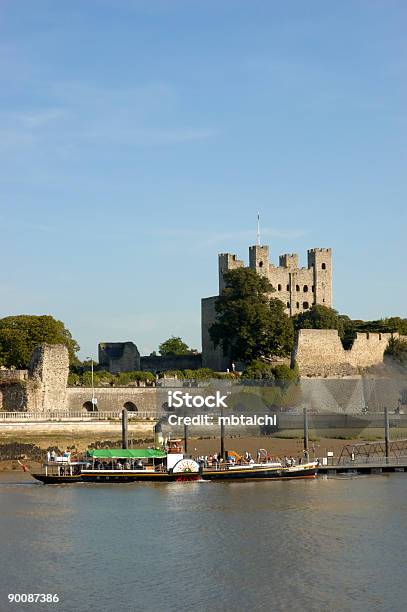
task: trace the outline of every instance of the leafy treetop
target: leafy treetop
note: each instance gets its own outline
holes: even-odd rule
[[[159,352],[161,356],[170,356],[189,355],[194,353],[195,351],[188,347],[188,345],[179,337],[171,336],[171,337],[159,345]]]
[[[256,359],[268,358],[272,355],[286,356],[290,353],[293,343],[293,322],[285,312],[283,302],[269,297],[274,290],[268,279],[249,268],[240,268],[224,273],[225,288],[216,301],[215,307],[217,314],[217,320],[208,331],[215,346],[221,346],[224,354],[232,361],[240,361],[248,363]]]
[[[42,343],[55,344],[64,344],[68,349],[71,364],[77,361],[75,354],[79,349],[78,343],[73,339],[71,334],[62,321],[58,321],[49,315],[35,316],[37,315],[18,315],[16,316],[11,316],[0,319],[0,364],[9,367],[13,366],[17,368],[27,368],[30,360],[31,355],[36,346]]]

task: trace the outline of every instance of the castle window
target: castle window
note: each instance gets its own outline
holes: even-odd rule
[[[300,306],[299,302],[298,301],[296,304],[297,310]]]
[[[299,285],[296,285],[296,291],[299,292],[300,290],[300,289]]]
[[[326,264],[324,263],[322,263],[322,269],[325,270],[326,268]]]
[[[289,285],[287,283],[287,291],[291,290],[290,289]]]
[[[287,307],[289,310],[290,306],[290,302],[287,302]]]
[[[282,285],[280,284],[278,284],[278,291],[281,291],[282,289]]]
[[[309,307],[309,303],[307,302],[303,302],[303,309],[308,309]]]
[[[323,301],[324,304],[325,302],[325,298],[324,297],[322,301]]]
[[[315,292],[315,287],[316,286],[312,285],[312,292]]]
[[[263,267],[263,261],[259,261],[259,267]]]
[[[303,290],[305,293],[308,292],[308,286],[306,285],[304,285]]]

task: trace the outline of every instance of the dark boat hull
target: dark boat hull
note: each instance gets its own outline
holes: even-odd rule
[[[306,478],[314,478],[317,473],[317,466],[300,469],[281,468],[271,467],[237,468],[216,470],[206,469],[199,473],[180,473],[147,471],[142,472],[122,471],[118,472],[108,471],[84,471],[80,474],[71,476],[67,475],[56,475],[32,474],[34,478],[46,484],[63,484],[80,482],[85,483],[107,483],[111,484],[141,482],[185,482],[201,480],[227,481],[248,480],[282,480]]]
[[[33,477],[45,484],[62,484],[79,482],[84,483],[109,483],[113,484],[120,483],[151,482],[186,482],[200,480],[200,473],[180,473],[152,472],[148,471],[135,473],[130,471],[111,472],[107,472],[101,471],[86,472],[85,471],[78,475],[72,476],[65,476],[38,474],[32,474]]]
[[[60,484],[80,482],[81,480],[81,474],[73,475],[72,476],[68,475],[59,476],[57,475],[49,475],[33,473],[32,476],[37,480],[46,484]]]
[[[244,468],[240,470],[238,468],[221,470],[204,470],[202,477],[205,480],[234,480],[269,479],[283,480],[305,478],[314,478],[317,474],[317,467],[312,467],[301,469],[291,470],[288,468],[256,468],[251,469]]]

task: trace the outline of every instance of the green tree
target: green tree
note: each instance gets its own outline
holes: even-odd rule
[[[17,316],[11,316],[0,319],[0,364],[8,367],[13,366],[19,368],[26,368],[29,363],[31,355],[35,347],[42,343],[55,344],[64,344],[68,349],[71,364],[77,361],[75,354],[79,349],[79,345],[72,337],[71,333],[65,327],[63,322],[59,321],[48,315],[39,316],[31,315],[19,315]]]
[[[255,359],[247,366],[243,374],[243,379],[256,380],[263,380],[274,381],[275,377],[272,364],[264,361],[260,359]]]
[[[347,317],[339,315],[337,311],[323,305],[313,305],[311,308],[299,314],[294,317],[294,325],[296,329],[337,329],[341,338],[344,336],[347,322],[351,320]]]
[[[396,338],[391,338],[386,349],[385,354],[391,357],[398,362],[403,365],[407,365],[407,341],[402,339]]]
[[[159,352],[161,356],[167,356],[188,355],[194,353],[194,351],[188,347],[188,345],[179,337],[171,336],[171,337],[159,345]]]
[[[285,364],[273,364],[260,359],[256,359],[249,364],[244,372],[243,377],[245,379],[260,380],[267,380],[281,386],[288,386],[292,383],[298,382],[299,378],[299,374],[298,367],[291,368]]]
[[[229,357],[231,361],[242,361],[247,364],[256,359],[266,358],[272,355],[285,356],[290,353],[293,343],[293,325],[289,316],[285,314],[283,302],[269,296],[274,290],[268,279],[257,274],[254,270],[246,268],[240,268],[224,273],[226,287],[216,301],[215,307],[217,314],[217,320],[209,329],[210,336],[216,347],[221,345],[224,355]]]
[[[403,319],[399,317],[391,317],[386,319],[383,319],[383,323],[387,328],[389,332],[397,332],[403,335],[407,336],[407,319]]]

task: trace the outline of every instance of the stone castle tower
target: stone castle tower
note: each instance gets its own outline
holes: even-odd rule
[[[276,266],[269,261],[269,246],[254,245],[249,248],[249,267],[258,273],[267,277],[275,290],[270,296],[280,299],[285,305],[287,313],[292,316],[305,311],[315,304],[321,304],[332,308],[332,251],[328,248],[315,248],[308,250],[307,267],[299,267],[299,259],[297,254],[284,254],[279,257],[279,265]],[[215,349],[209,335],[209,329],[216,317],[215,304],[217,296],[202,299],[202,356],[203,366],[221,370],[228,366],[227,361],[223,356],[221,349]],[[224,253],[219,255],[219,294],[225,288],[224,275],[227,271],[245,267],[244,261],[240,260],[234,254]]]

